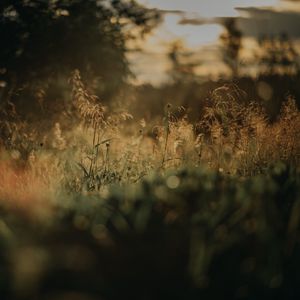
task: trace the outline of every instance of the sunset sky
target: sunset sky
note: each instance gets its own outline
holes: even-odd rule
[[[195,52],[195,55],[202,58],[203,62],[198,70],[200,75],[204,75],[209,72],[212,75],[216,75],[221,72],[226,72],[226,67],[222,62],[220,58],[220,50],[219,37],[223,30],[221,23],[221,18],[234,17],[238,19],[238,23],[243,33],[244,39],[244,48],[243,55],[248,56],[255,47],[255,38],[262,34],[273,34],[286,32],[295,39],[300,37],[300,1],[268,0],[162,0],[138,0],[147,7],[159,9],[163,14],[163,22],[147,39],[135,46],[142,48],[142,52],[129,54],[129,60],[133,62],[132,69],[137,76],[136,83],[149,82],[157,84],[168,79],[167,72],[170,67],[166,54],[173,40],[182,40],[187,49]]]

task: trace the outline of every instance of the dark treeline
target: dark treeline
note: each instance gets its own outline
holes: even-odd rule
[[[140,116],[141,112],[147,111],[149,118],[163,113],[163,109],[168,102],[178,106],[183,106],[187,108],[190,117],[194,120],[200,118],[204,107],[209,103],[212,94],[217,88],[229,86],[229,90],[223,89],[223,94],[225,98],[232,94],[230,87],[237,85],[244,93],[239,95],[241,101],[248,103],[252,101],[260,103],[265,109],[270,121],[274,120],[280,111],[281,105],[287,98],[291,96],[296,99],[297,104],[300,105],[299,99],[300,97],[300,75],[291,76],[287,75],[272,74],[274,75],[262,75],[256,78],[248,77],[239,77],[234,80],[222,79],[216,81],[210,80],[200,83],[195,81],[189,82],[178,82],[164,85],[158,88],[151,85],[144,85],[132,91],[136,94],[136,102],[132,109],[136,115]]]

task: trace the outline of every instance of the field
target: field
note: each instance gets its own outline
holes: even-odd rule
[[[297,299],[300,295],[299,247],[300,205],[299,159],[300,149],[300,114],[292,96],[285,101],[276,120],[271,122],[261,106],[256,103],[238,101],[242,91],[235,85],[225,85],[215,90],[199,121],[190,122],[186,107],[175,107],[167,103],[159,118],[137,120],[126,110],[114,110],[103,105],[85,86],[79,72],[75,70],[70,81],[72,103],[62,114],[64,119],[55,123],[51,131],[40,130],[18,120],[12,103],[6,111],[10,121],[2,122],[0,126],[11,133],[11,139],[4,141],[0,164],[0,194],[1,208],[0,231],[0,281],[1,299],[228,299]]]
[[[129,0],[0,0],[0,300],[222,300],[300,300],[300,0],[237,0],[231,1],[209,0]]]

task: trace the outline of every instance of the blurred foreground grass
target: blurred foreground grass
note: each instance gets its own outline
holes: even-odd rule
[[[279,162],[265,174],[245,179],[199,168],[183,168],[174,172],[168,171],[163,175],[152,174],[144,178],[140,183],[123,187],[112,186],[102,194],[85,192],[64,194],[64,200],[53,203],[46,214],[42,209],[40,218],[30,216],[6,206],[1,205],[0,232],[0,281],[1,299],[203,299],[300,299],[300,183],[299,171]]]

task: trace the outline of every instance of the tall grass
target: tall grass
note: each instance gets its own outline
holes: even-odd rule
[[[86,88],[78,71],[74,71],[70,81],[72,88],[72,111],[66,113],[72,120],[72,127],[68,127],[57,121],[49,132],[40,131],[19,120],[11,103],[6,113],[10,117],[1,121],[1,128],[7,131],[6,138],[3,142],[6,152],[16,164],[28,171],[40,164],[32,159],[40,156],[49,158],[49,169],[55,163],[60,166],[63,176],[59,176],[58,184],[76,191],[99,191],[111,184],[125,184],[137,182],[145,176],[157,171],[163,173],[167,170],[185,166],[192,167],[204,166],[229,175],[237,174],[246,177],[262,173],[279,161],[299,167],[300,139],[300,114],[293,98],[289,97],[284,103],[280,114],[275,122],[271,123],[261,106],[253,102],[241,102],[240,99],[245,99],[245,95],[236,85],[224,86],[213,91],[202,115],[197,123],[190,123],[186,108],[174,106],[167,104],[160,120],[133,120],[133,116],[125,110],[114,111],[103,105],[100,100]]]

